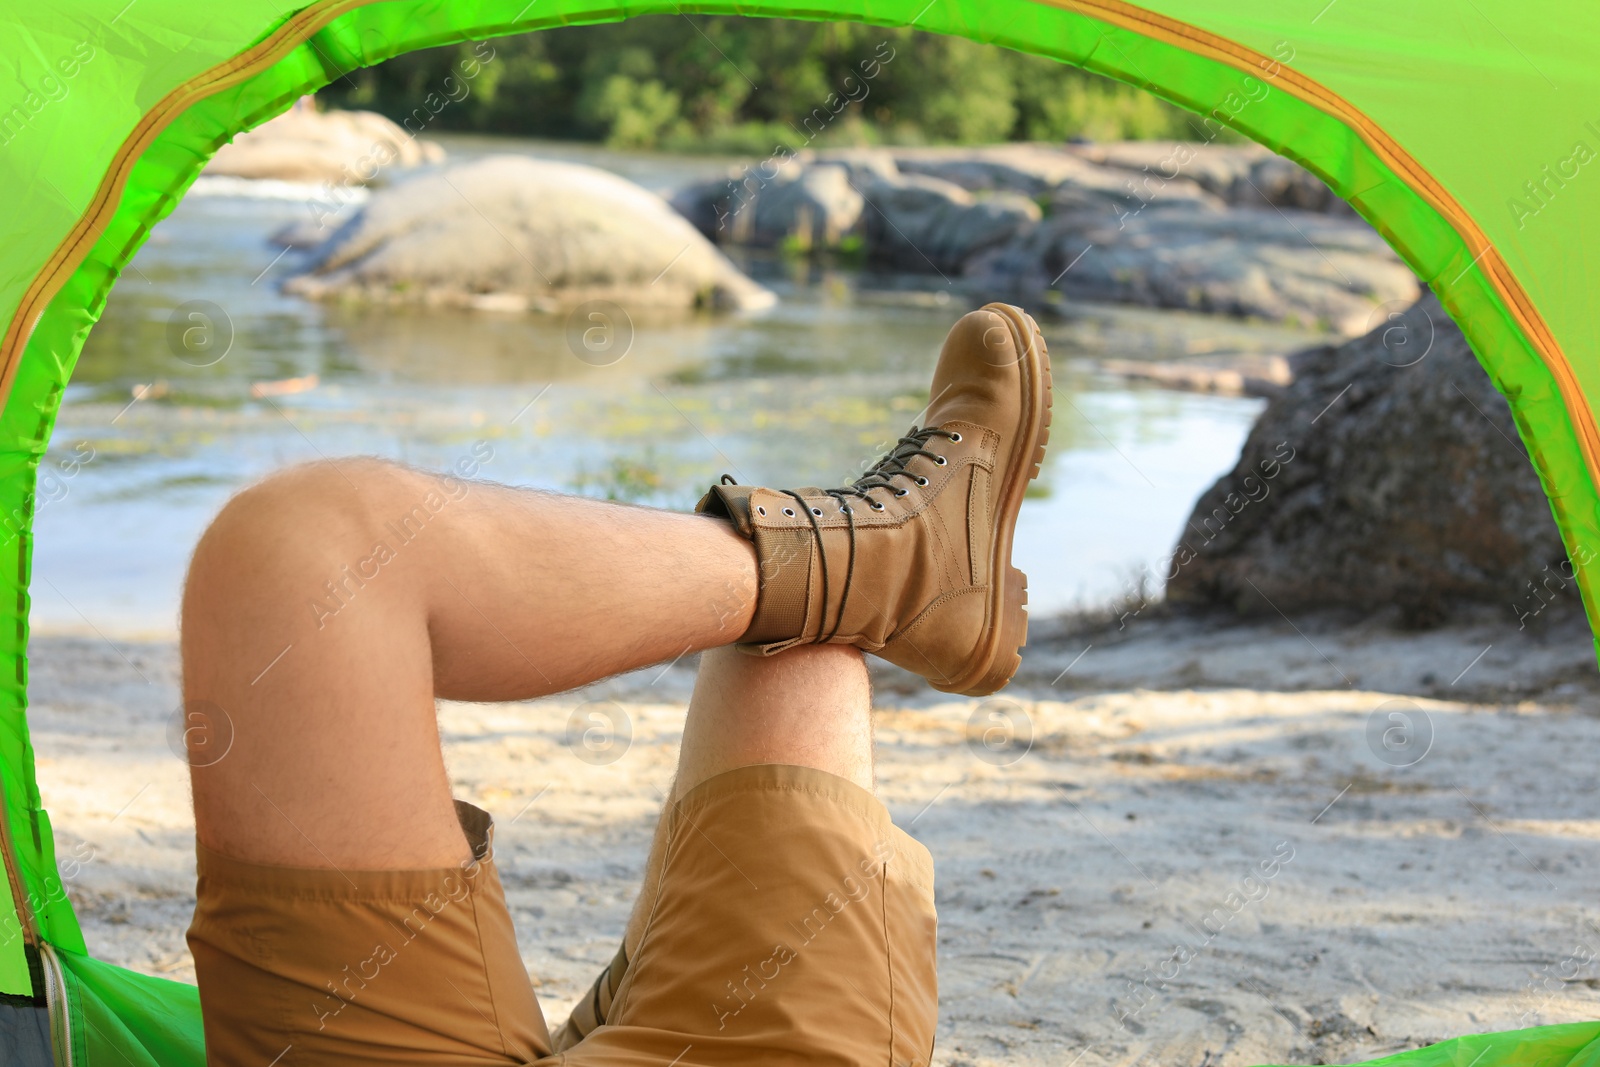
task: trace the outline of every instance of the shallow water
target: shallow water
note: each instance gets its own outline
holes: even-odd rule
[[[184,562],[209,517],[237,487],[284,463],[364,452],[441,468],[474,451],[493,453],[482,474],[498,481],[685,508],[724,471],[751,482],[834,485],[851,479],[912,424],[927,400],[927,377],[945,331],[966,305],[937,290],[941,280],[887,278],[757,259],[748,268],[782,297],[775,310],[750,316],[678,315],[631,321],[631,343],[594,356],[562,318],[315,305],[278,291],[299,254],[280,255],[265,237],[281,225],[306,219],[309,188],[203,181],[155,233],[115,292],[79,363],[41,479],[33,615],[36,629],[132,634],[172,632]],[[1125,593],[1133,574],[1166,556],[1198,493],[1231,464],[1261,402],[1136,387],[1094,371],[1091,357],[1154,358],[1211,350],[1283,351],[1316,337],[1186,314],[1076,307],[1043,325],[1056,366],[1056,414],[1047,466],[1019,521],[1015,562],[1029,572],[1032,610],[1052,611],[1106,601]],[[727,164],[481,140],[451,144],[457,158],[499,148],[595,162],[658,188]],[[252,398],[251,384],[316,374],[319,384],[304,392]]]

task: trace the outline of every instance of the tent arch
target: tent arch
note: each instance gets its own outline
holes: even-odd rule
[[[1239,4],[1231,11],[1210,11],[1202,0],[1152,0],[1145,8],[1117,0],[811,0],[796,8],[771,0],[623,0],[319,0],[285,16],[271,0],[242,0],[214,13],[173,0],[82,2],[45,17],[50,30],[0,23],[0,52],[77,56],[80,40],[105,62],[81,61],[74,92],[25,114],[20,133],[0,111],[0,182],[32,216],[0,258],[0,303],[8,320],[0,350],[0,595],[12,616],[0,654],[12,663],[0,681],[0,779],[6,800],[0,835],[8,875],[0,904],[0,993],[28,995],[47,985],[59,1002],[57,1040],[76,1062],[201,1063],[194,989],[124,972],[90,959],[56,870],[51,828],[39,800],[26,724],[28,610],[34,480],[78,353],[114,282],[158,221],[168,215],[217,147],[348,71],[427,46],[652,14],[714,14],[843,20],[956,35],[1049,57],[1122,80],[1250,137],[1312,170],[1375,226],[1437,294],[1510,404],[1573,558],[1590,620],[1600,628],[1600,567],[1586,566],[1600,551],[1600,438],[1592,408],[1600,393],[1600,334],[1545,276],[1552,255],[1528,245],[1503,217],[1490,218],[1480,190],[1466,202],[1452,192],[1462,181],[1431,172],[1388,127],[1339,91],[1345,81],[1376,101],[1371,84],[1340,64],[1351,40],[1330,43],[1310,11],[1282,13],[1275,4]],[[1597,1053],[1600,1023],[1537,1030],[1553,1063]],[[1485,1035],[1410,1054],[1415,1064],[1452,1062],[1442,1050],[1527,1049],[1526,1035]],[[1555,0],[1545,22],[1569,34],[1590,22],[1571,0]],[[1577,189],[1556,206],[1600,218],[1600,193]],[[1394,12],[1376,0],[1342,0],[1383,27]],[[1563,65],[1556,75],[1596,87],[1596,77]],[[76,134],[70,169],[52,162]],[[1550,80],[1508,37],[1504,43]]]

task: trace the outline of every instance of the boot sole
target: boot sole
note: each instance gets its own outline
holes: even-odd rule
[[[1016,307],[993,302],[984,308],[1001,316],[1012,331],[1013,340],[1022,356],[1025,413],[1003,487],[997,522],[993,530],[988,623],[975,648],[970,670],[959,678],[933,685],[938,690],[970,696],[985,696],[1000,690],[1011,680],[1021,663],[1020,650],[1026,643],[1028,624],[1026,574],[1010,564],[1015,523],[1028,486],[1040,474],[1052,420],[1053,384],[1047,347],[1034,319]]]

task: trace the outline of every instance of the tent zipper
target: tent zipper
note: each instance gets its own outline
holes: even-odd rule
[[[52,1046],[57,1067],[73,1067],[72,1026],[64,971],[53,947],[47,943],[41,942],[39,946],[41,962],[43,966],[47,1009],[50,1021]]]

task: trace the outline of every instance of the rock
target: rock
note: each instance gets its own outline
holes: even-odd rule
[[[1416,300],[1420,284],[1379,235],[1361,220],[1273,208],[1231,208],[1184,199],[1169,202],[1153,197],[1148,204],[1109,201],[1102,195],[1066,189],[1058,195],[1051,216],[1016,241],[968,264],[965,272],[975,288],[1021,301],[1037,301],[1045,290],[1058,290],[1073,299],[1114,301],[1319,325],[1352,336],[1365,330],[1374,307],[1385,302]]]
[[[1170,361],[1107,359],[1095,362],[1099,370],[1128,380],[1148,382],[1174,390],[1236,396],[1274,397],[1281,395],[1293,379],[1288,359],[1275,355],[1236,355],[1223,358],[1202,357]]]
[[[870,261],[880,267],[913,272],[958,274],[970,257],[1008,241],[1042,217],[1037,203],[1015,192],[999,191],[978,197],[955,184],[921,174],[901,175],[886,154],[832,152],[817,155],[801,154],[781,164],[740,168],[731,178],[694,184],[673,195],[672,206],[706,236],[719,242],[760,247],[786,246],[800,250],[836,250],[852,237],[864,238]]]
[[[1363,331],[1375,305],[1416,299],[1420,283],[1382,239],[1309,172],[1259,146],[1223,146],[1177,142],[1078,146],[1015,145],[805,153],[740,168],[728,178],[692,186],[675,194],[672,204],[714,242],[805,250],[836,250],[859,236],[869,263],[881,269],[961,278],[969,296],[1033,304],[1054,290],[1073,298],[1250,317],[1353,334]]]
[[[320,245],[337,231],[336,212],[329,212],[328,219],[319,215],[286,223],[272,232],[267,239],[274,245],[299,250],[312,249]],[[354,211],[352,207],[344,207],[344,211]]]
[[[1124,171],[1105,167],[1060,147],[1029,144],[1008,144],[982,147],[903,149],[896,153],[895,162],[901,172],[941,179],[971,191],[1008,191],[1032,198],[1046,197],[1063,184],[1119,196],[1131,177]]]
[[[729,213],[728,203],[735,183],[732,178],[716,178],[691,183],[673,190],[668,198],[668,204],[707,239],[718,243],[730,241],[730,232],[724,225],[724,220]]]
[[[318,299],[349,298],[379,302],[457,306],[497,310],[556,310],[599,298],[614,301],[624,307],[707,307],[748,310],[772,305],[773,295],[744,275],[661,198],[614,174],[588,166],[516,156],[495,156],[425,174],[374,194],[362,209],[323,245],[306,272],[288,281],[286,290]]]
[[[869,148],[838,148],[817,151],[811,159],[819,166],[837,166],[846,169],[852,187],[861,189],[869,182],[877,179],[892,180],[900,176],[900,171],[892,154],[886,150]],[[806,155],[802,152],[797,158],[804,160]]]
[[[1257,144],[1222,145],[1188,142],[1151,141],[1130,141],[1066,146],[1066,151],[1081,159],[1110,169],[1132,173],[1137,176],[1165,180],[1177,178],[1193,182],[1212,194],[1227,200],[1237,182],[1248,175],[1252,164],[1274,156],[1269,150]]]
[[[417,141],[408,131],[379,114],[360,111],[318,111],[308,105],[300,105],[222,146],[205,169],[206,175],[356,185],[379,184],[395,171],[441,161],[445,153],[437,144]]]
[[[908,175],[900,179],[875,181],[863,191],[869,208],[862,218],[869,260],[880,267],[916,272],[959,273],[967,261],[985,250],[1002,245],[1035,224],[1042,215],[1035,202],[1014,192],[999,192],[980,199],[960,187],[940,179],[918,175]]]
[[[771,181],[731,187],[725,184],[711,206],[715,215],[714,238],[738,244],[765,247],[788,245],[804,250],[838,248],[846,237],[856,232],[865,201],[852,185],[848,168],[834,165],[815,165],[806,167],[788,166]]]
[[[1313,173],[1257,144],[1225,145],[1183,142],[1122,142],[1109,144],[1068,146],[1067,150],[1084,160],[1133,174],[1138,182],[1157,185],[1174,180],[1191,182],[1231,204],[1246,206],[1273,206],[1354,216],[1354,211]]]
[[[1312,173],[1258,145],[1214,145],[1186,142],[1123,142],[1107,144],[1053,146],[1018,144],[979,148],[905,150],[895,158],[902,171],[941,178],[971,190],[1005,189],[1058,204],[1093,202],[1133,210],[1145,204],[1187,202],[1207,206],[1279,206],[1311,211],[1353,211]]]
[[[1283,157],[1270,156],[1252,163],[1248,175],[1241,177],[1229,191],[1228,202],[1239,205],[1264,205],[1309,211],[1354,216],[1354,209],[1320,179],[1302,167]]]
[[[733,218],[732,226],[736,235],[747,222],[754,230],[750,243],[770,245],[791,242],[800,249],[835,249],[857,229],[864,207],[864,198],[853,184],[849,168],[840,165],[818,164],[804,169],[795,180],[772,184],[758,196],[751,208]]]
[[[899,177],[890,155],[875,149],[806,151],[784,160],[771,159],[730,170],[728,177],[694,183],[672,194],[671,205],[707,237],[715,242],[766,247],[789,245],[805,250],[838,249],[846,239],[857,234],[864,203],[860,190],[869,182]]]
[[[1335,606],[1374,611],[1397,604],[1406,623],[1420,626],[1442,621],[1456,605],[1476,601],[1507,605],[1508,619],[1537,613],[1536,606],[1563,595],[1575,607],[1577,598],[1551,511],[1516,431],[1508,406],[1479,365],[1456,327],[1430,294],[1402,313],[1378,317],[1372,332],[1339,346],[1313,349],[1295,356],[1295,380],[1279,398],[1271,400],[1247,438],[1236,467],[1200,497],[1168,569],[1167,598],[1175,604],[1224,604],[1246,614],[1288,614]],[[1549,591],[1542,600],[1530,597],[1530,581]]]

